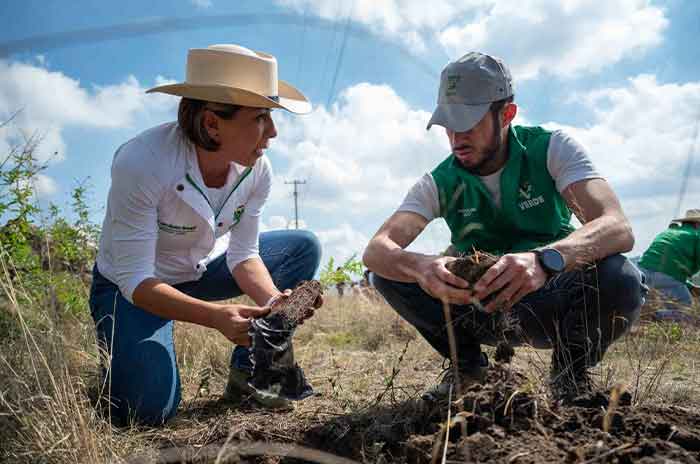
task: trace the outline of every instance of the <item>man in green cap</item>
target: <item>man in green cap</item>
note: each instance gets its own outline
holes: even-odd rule
[[[537,348],[553,348],[551,382],[555,396],[566,400],[591,387],[588,368],[598,363],[611,343],[627,331],[638,318],[646,289],[639,270],[619,253],[631,250],[634,242],[631,227],[612,188],[595,169],[585,149],[564,132],[510,125],[516,115],[511,75],[503,61],[481,53],[469,53],[448,65],[442,72],[437,106],[428,125],[444,126],[451,148],[450,156],[416,182],[396,212],[383,225],[368,244],[363,260],[372,273],[372,283],[391,305],[406,320],[445,358],[451,357],[443,304],[450,304],[455,331],[459,372],[461,381],[481,381],[488,362],[480,344],[496,344],[504,338],[510,345],[529,344]],[[443,218],[451,230],[451,248],[466,254],[477,249],[501,256],[473,287],[446,269],[445,264],[456,258],[415,253],[405,250],[433,219]],[[444,398],[454,382],[454,369],[448,369],[437,386],[423,396],[427,401]],[[576,230],[570,223],[572,210],[583,225]]]
[[[679,321],[687,321],[691,318],[684,310],[692,305],[692,297],[689,289],[698,290],[689,280],[692,276],[700,271],[700,209],[689,209],[684,217],[673,220],[667,229],[656,236],[652,243],[642,256],[639,262],[640,267],[646,276],[649,287],[657,289],[664,297],[670,299],[664,307],[655,312],[656,319]]]

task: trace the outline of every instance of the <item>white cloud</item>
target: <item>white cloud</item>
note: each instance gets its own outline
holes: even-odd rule
[[[586,94],[575,96],[569,104],[581,104],[593,111],[594,119],[590,126],[584,128],[566,127],[574,136],[590,149],[595,163],[616,186],[623,187],[644,186],[643,192],[657,191],[678,186],[687,162],[688,154],[693,147],[697,124],[700,119],[700,81],[682,84],[670,83],[659,83],[653,75],[644,74],[629,79],[627,86],[596,90]],[[551,123],[549,127],[565,127]]]
[[[474,21],[461,24],[454,24],[438,32],[438,40],[453,58],[460,57],[466,50],[481,50],[503,57],[518,79],[533,78],[543,73],[572,77],[581,73],[594,73],[626,57],[633,56],[659,44],[668,22],[660,8],[653,6],[649,0],[618,0],[602,2],[595,0],[508,0],[495,3],[489,11],[482,14]]]
[[[636,238],[633,254],[642,253],[656,234],[664,229],[675,215],[700,204],[700,167],[697,162],[689,174],[687,192],[682,204],[678,205],[681,181],[685,175],[689,153],[698,153],[697,129],[700,122],[700,81],[684,83],[659,83],[654,75],[643,74],[629,79],[626,86],[601,89],[572,97],[570,105],[583,105],[594,113],[594,119],[588,127],[572,127],[551,123],[546,126],[564,128],[589,149],[596,166],[611,183],[618,193],[623,207],[632,223]]]
[[[53,178],[41,173],[37,173],[31,181],[27,180],[20,181],[20,185],[24,188],[30,186],[37,199],[43,199],[51,196],[58,192],[58,185]]]
[[[6,121],[13,113],[18,112],[12,122],[12,131],[8,126],[0,135],[0,146],[14,145],[21,142],[21,137],[39,136],[42,140],[36,153],[41,162],[50,159],[57,161],[65,158],[67,149],[62,133],[65,127],[77,127],[107,129],[130,127],[137,115],[151,114],[166,111],[174,105],[175,100],[163,95],[145,95],[145,89],[133,76],[129,76],[121,83],[113,85],[84,87],[80,82],[60,72],[52,71],[44,67],[25,63],[0,60],[0,121]],[[162,82],[163,78],[159,77],[157,81]]]
[[[276,0],[279,4],[290,7],[300,13],[306,11],[328,20],[345,21],[349,14],[354,21],[365,25],[375,32],[388,38],[405,42],[408,47],[420,52],[427,51],[426,42],[434,32],[446,27],[455,18],[476,8],[490,5],[494,0],[432,0],[428,8],[423,0],[359,0],[345,3],[332,0]]]
[[[336,262],[341,263],[356,254],[356,259],[361,259],[363,251],[369,240],[368,236],[358,230],[348,223],[343,223],[331,229],[323,229],[315,231],[321,243],[323,250],[322,266],[327,262],[330,256],[333,256]]]
[[[41,198],[48,197],[53,195],[58,192],[58,185],[54,179],[44,174],[38,174],[35,179],[34,184],[35,191],[37,196]]]
[[[700,194],[696,191],[690,191],[680,206],[680,211],[675,210],[678,206],[678,197],[677,193],[667,194],[655,194],[644,197],[623,198],[623,204],[626,213],[632,223],[636,241],[635,246],[630,255],[634,256],[641,255],[651,243],[655,236],[667,228],[671,220],[684,214],[687,209],[696,208],[700,205]],[[699,185],[696,180],[695,186]]]
[[[304,198],[305,206],[328,212],[336,210],[338,204],[342,204],[346,214],[367,214],[397,206],[407,190],[417,178],[449,153],[448,143],[443,131],[439,127],[427,132],[425,127],[430,115],[424,111],[413,109],[388,86],[361,83],[344,90],[330,111],[320,105],[310,116],[296,117],[275,113],[280,137],[272,143],[276,153],[289,158],[290,166],[277,183],[281,185],[282,179],[302,178],[307,180],[308,190],[314,193]],[[284,189],[277,189],[275,193],[280,201]]]
[[[327,20],[344,21],[347,16],[378,34],[401,43],[418,53],[429,52],[433,43],[439,43],[453,60],[470,50],[480,50],[503,57],[519,79],[535,77],[543,72],[568,77],[587,72],[595,72],[626,57],[633,57],[659,44],[669,22],[663,9],[652,5],[651,0],[611,0],[604,2],[594,0],[434,0],[427,9],[423,0],[357,0],[353,7],[340,9],[336,0],[276,0],[281,4],[300,12],[309,11]]]

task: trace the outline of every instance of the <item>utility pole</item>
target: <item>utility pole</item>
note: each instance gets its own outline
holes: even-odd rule
[[[293,184],[294,186],[294,193],[293,191],[294,199],[294,205],[295,225],[295,229],[298,229],[299,224],[298,215],[298,191],[297,186],[302,184],[306,184],[306,181],[294,180],[290,182],[285,182],[285,184]]]

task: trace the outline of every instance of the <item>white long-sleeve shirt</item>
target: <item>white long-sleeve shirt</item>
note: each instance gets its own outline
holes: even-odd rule
[[[260,216],[271,189],[272,173],[269,161],[264,155],[251,169],[232,162],[226,183],[219,191],[219,202],[209,198],[198,164],[195,148],[186,138],[176,123],[172,122],[149,129],[122,145],[115,154],[111,171],[111,184],[97,259],[97,267],[102,275],[117,285],[125,298],[132,303],[134,289],[146,279],[156,277],[171,285],[199,279],[210,262],[225,253],[228,267],[232,271],[238,263],[258,255],[258,241]]]

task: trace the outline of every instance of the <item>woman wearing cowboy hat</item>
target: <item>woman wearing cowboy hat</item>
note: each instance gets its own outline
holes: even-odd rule
[[[638,263],[647,278],[647,285],[658,290],[666,297],[674,301],[668,302],[667,307],[655,313],[656,318],[679,321],[689,320],[689,316],[681,309],[688,309],[692,304],[692,298],[689,288],[696,288],[688,279],[700,271],[700,209],[692,209],[687,211],[685,217],[674,219],[666,230],[657,235],[650,246],[644,253]]]
[[[115,154],[111,171],[112,180],[91,291],[90,304],[100,346],[110,357],[103,370],[112,417],[121,423],[132,419],[145,424],[160,424],[173,416],[180,400],[180,382],[173,342],[173,320],[185,321],[216,329],[237,345],[231,359],[231,373],[226,393],[230,398],[250,393],[246,381],[250,371],[247,348],[250,319],[266,315],[272,302],[302,280],[313,278],[320,260],[320,246],[314,234],[304,231],[275,231],[259,234],[260,215],[271,190],[272,172],[264,151],[277,133],[270,112],[275,107],[302,114],[310,111],[309,101],[293,87],[277,79],[277,63],[275,57],[235,45],[218,45],[188,51],[186,82],[149,89],[181,97],[177,121],[151,128],[122,145]],[[214,303],[246,293],[259,307]],[[286,402],[278,400],[267,406],[286,406]]]

